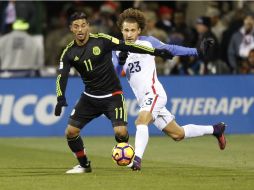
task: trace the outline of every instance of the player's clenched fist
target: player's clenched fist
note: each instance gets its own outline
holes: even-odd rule
[[[57,97],[57,103],[55,107],[55,116],[60,116],[62,111],[62,107],[65,107],[69,105],[67,103],[65,97],[59,96],[61,97]]]
[[[121,51],[118,56],[119,58],[119,65],[124,65],[125,64],[126,60],[128,57],[128,52],[125,52]]]

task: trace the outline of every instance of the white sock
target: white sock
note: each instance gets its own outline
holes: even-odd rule
[[[147,144],[148,143],[149,135],[148,126],[146,125],[137,125],[136,128],[135,145],[135,155],[139,157],[140,158],[142,158],[143,155]]]
[[[185,134],[185,137],[183,138],[189,138],[203,136],[209,134],[213,134],[213,132],[214,130],[212,125],[201,125],[187,124],[189,125],[182,126],[184,130]]]

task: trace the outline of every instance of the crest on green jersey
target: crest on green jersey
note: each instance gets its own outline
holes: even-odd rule
[[[94,46],[93,49],[93,54],[95,55],[99,55],[101,52],[100,48],[98,46]]]

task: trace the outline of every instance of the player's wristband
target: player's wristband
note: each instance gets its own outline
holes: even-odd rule
[[[66,99],[65,96],[58,96],[57,99],[58,102],[65,101],[66,103]]]

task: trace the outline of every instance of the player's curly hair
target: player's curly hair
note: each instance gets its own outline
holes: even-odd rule
[[[146,20],[144,14],[144,13],[139,10],[131,8],[127,9],[120,14],[118,19],[117,24],[120,29],[122,29],[122,25],[124,21],[133,22],[137,22],[139,27],[140,27],[141,31],[142,30],[145,28],[146,24]]]

